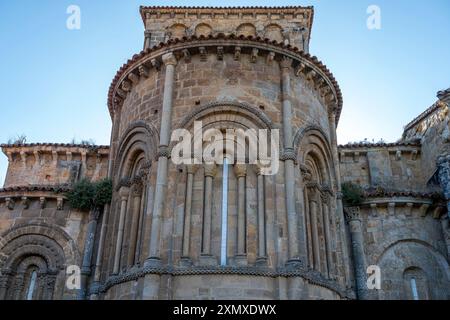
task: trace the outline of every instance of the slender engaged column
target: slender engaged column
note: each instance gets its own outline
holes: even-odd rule
[[[289,259],[288,263],[293,264],[300,263],[299,252],[298,229],[299,229],[298,218],[295,206],[295,175],[294,164],[295,156],[293,147],[292,126],[291,122],[292,116],[291,96],[290,77],[290,71],[292,64],[292,59],[284,57],[280,64],[282,74],[281,75],[282,104],[283,114],[283,122],[284,152],[282,157],[285,165],[285,181],[286,203],[288,234],[288,251]]]
[[[160,138],[160,143],[158,155],[157,177],[152,218],[152,222],[150,238],[149,252],[149,256],[145,262],[145,266],[159,266],[161,262],[160,252],[161,230],[161,222],[164,205],[165,196],[167,184],[168,160],[169,154],[168,146],[170,141],[172,113],[175,69],[177,62],[176,58],[173,53],[169,53],[162,56],[162,60],[166,67],[162,111]]]
[[[202,245],[202,250],[201,257],[202,264],[217,264],[217,261],[211,253],[211,249],[212,209],[212,196],[213,178],[216,173],[216,164],[205,164],[204,169],[205,180],[204,193],[204,205],[203,222]]]
[[[245,196],[246,192],[245,188],[246,182],[246,165],[240,164],[236,164],[234,169],[237,180],[238,187],[237,194],[238,198],[237,217],[237,253],[236,258],[243,261],[239,262],[246,262],[246,201]]]
[[[267,263],[266,245],[265,226],[265,205],[264,182],[264,177],[258,167],[257,176],[257,197],[258,203],[257,207],[258,217],[258,249],[257,264],[263,264],[263,265]]]
[[[191,225],[192,203],[193,185],[195,170],[196,172],[196,167],[192,165],[189,165],[186,167],[187,171],[186,193],[185,202],[185,208],[183,226],[183,238],[182,253],[182,257],[183,263],[189,265],[191,264],[190,251],[190,235]]]
[[[326,255],[326,264],[328,276],[329,278],[334,275],[334,267],[332,259],[332,253],[330,229],[329,218],[330,220],[329,213],[329,197],[330,196],[326,195],[322,197],[323,218],[324,224],[324,228]]]
[[[360,216],[360,211],[358,207],[353,207],[351,208],[346,208],[346,218],[349,224],[349,228],[351,236],[351,240],[353,255],[356,283],[356,288],[357,298],[361,300],[365,300],[368,298],[367,293],[367,283],[366,264],[364,250],[364,244],[361,221]]]
[[[130,236],[129,241],[130,241],[128,254],[127,261],[127,267],[132,267],[135,263],[135,259],[137,240],[138,240],[137,236],[138,234],[139,220],[141,208],[141,203],[142,193],[143,187],[141,183],[138,183],[133,186],[133,191],[132,195],[133,201],[132,212],[132,219],[130,229]]]
[[[336,231],[339,235],[341,242],[342,255],[338,255],[342,261],[341,263],[344,270],[345,280],[346,286],[351,288],[350,263],[347,236],[344,220],[345,220],[342,201],[341,184],[341,178],[340,173],[338,152],[336,132],[336,113],[337,111],[335,107],[329,114],[330,135],[332,154],[335,172],[335,179],[337,195],[336,200],[336,214],[339,226],[336,226]]]
[[[311,218],[312,238],[313,253],[314,269],[314,270],[319,271],[321,271],[320,253],[319,240],[318,232],[317,215],[317,203],[315,200],[311,200],[310,203]]]
[[[118,231],[115,250],[114,264],[113,269],[113,274],[117,274],[119,272],[121,252],[123,239],[124,229],[125,216],[126,212],[129,193],[129,188],[125,187],[121,187],[119,191],[119,195],[121,200],[120,211]]]
[[[82,300],[86,299],[87,291],[87,282],[88,278],[91,274],[91,264],[94,245],[95,235],[96,230],[97,226],[97,222],[99,215],[99,211],[95,209],[89,213],[89,219],[88,227],[86,237],[84,245],[84,249],[82,265],[81,272],[81,287],[78,293],[78,299]]]

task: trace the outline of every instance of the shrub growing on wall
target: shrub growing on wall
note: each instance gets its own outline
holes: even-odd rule
[[[363,199],[363,192],[362,188],[358,185],[354,183],[350,182],[346,182],[342,184],[342,190],[343,202],[345,206],[358,206],[362,203]]]
[[[66,196],[68,200],[71,207],[83,211],[100,210],[103,206],[111,201],[112,193],[112,183],[110,179],[103,179],[97,182],[92,182],[87,179],[82,179],[73,185],[72,190],[67,193]]]

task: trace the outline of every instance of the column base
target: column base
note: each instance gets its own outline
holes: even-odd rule
[[[207,254],[201,254],[199,259],[200,265],[205,266],[215,266],[219,263],[217,263],[217,259],[215,256]]]
[[[181,257],[180,262],[180,266],[185,267],[191,267],[193,264],[192,260],[190,259],[192,258],[186,257]]]
[[[160,258],[158,257],[150,257],[146,259],[144,263],[144,268],[156,268],[161,267],[162,263]]]
[[[235,264],[239,266],[246,266],[248,265],[247,256],[246,254],[237,254],[233,259]]]
[[[256,262],[256,266],[261,267],[267,267],[267,257],[257,257]]]
[[[297,268],[295,269],[302,268],[304,266],[302,260],[299,258],[290,258],[286,263],[286,267],[291,268]]]

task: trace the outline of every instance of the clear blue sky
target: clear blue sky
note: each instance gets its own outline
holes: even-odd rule
[[[175,1],[63,0],[0,1],[0,94],[0,143],[19,134],[25,134],[30,142],[69,142],[73,139],[92,139],[98,144],[108,144],[111,124],[106,104],[108,87],[118,68],[130,57],[141,50],[143,42],[143,25],[138,11],[139,5],[224,5],[231,6],[314,5],[315,12],[310,51],[326,64],[340,84],[344,99],[344,106],[338,130],[340,144],[365,138],[392,141],[400,137],[405,124],[436,101],[436,91],[450,87],[450,1],[363,0],[347,1],[322,0],[318,1]],[[381,8],[382,30],[367,30],[367,7],[372,4]],[[72,4],[81,7],[81,30],[66,29],[67,7]],[[0,187],[3,182],[7,165],[6,156],[0,156]]]

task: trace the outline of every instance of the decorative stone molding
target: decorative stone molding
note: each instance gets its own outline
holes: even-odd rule
[[[103,284],[90,288],[90,294],[97,294],[106,292],[110,288],[116,285],[127,282],[136,280],[143,277],[148,274],[179,276],[198,275],[239,275],[244,276],[267,277],[273,278],[284,277],[290,278],[299,277],[305,279],[308,283],[326,288],[336,293],[342,298],[351,298],[353,295],[335,281],[326,278],[321,274],[316,271],[297,267],[282,267],[274,269],[263,266],[193,266],[181,267],[166,266],[162,267],[146,267],[140,268],[117,275],[110,276]]]

